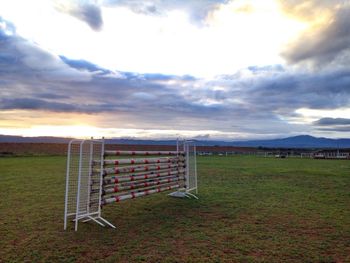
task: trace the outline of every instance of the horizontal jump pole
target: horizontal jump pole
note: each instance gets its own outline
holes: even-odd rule
[[[182,176],[186,175],[185,174],[184,170],[183,172],[178,172],[173,174],[163,175],[165,176],[148,177],[146,180],[144,177],[137,180],[121,181],[117,179],[118,180],[111,180],[103,184],[103,187],[104,189],[117,186],[128,186],[137,183],[142,183],[165,179],[170,178]],[[94,190],[94,188],[91,189]]]
[[[174,175],[181,174],[185,173],[185,170],[170,170],[170,171],[154,173],[142,173],[134,174],[126,176],[114,176],[110,178],[105,178],[103,181],[104,185],[113,184],[124,182],[136,181],[140,180],[144,180]],[[97,181],[92,183],[98,183],[100,182],[96,180]]]
[[[108,193],[102,196],[103,200],[110,198],[116,197],[128,194],[143,192],[143,191],[157,189],[161,187],[166,187],[171,185],[176,184],[184,185],[184,181],[177,181],[179,182],[165,183],[158,185],[156,185],[145,187],[135,189],[131,190],[126,190],[121,192],[115,193]]]
[[[185,167],[185,163],[181,162],[180,163],[174,164],[168,164],[150,165],[130,166],[119,167],[111,168],[105,168],[103,174],[105,176],[110,174],[114,174],[129,173],[151,171],[168,169],[175,168],[183,168]]]
[[[155,185],[142,188],[139,188],[131,190],[125,190],[124,192],[108,194],[102,195],[102,198],[105,199],[119,196],[131,193],[136,193],[141,192],[147,190],[156,189],[160,187],[164,187],[175,184],[185,185],[185,181],[184,180],[180,180],[182,181],[176,182],[164,183],[160,185]]]
[[[159,155],[183,155],[186,153],[182,151],[176,152],[178,151],[126,151],[106,150],[104,153],[105,156],[110,156],[129,155],[147,155],[145,156],[152,155],[156,156]]]
[[[131,193],[126,195],[122,195],[105,199],[102,201],[102,205],[106,205],[111,203],[118,202],[130,199],[134,199],[139,197],[153,194],[178,188],[182,187],[179,185],[181,184],[176,184],[165,187],[159,187],[155,189],[148,190],[136,193]]]
[[[103,195],[104,194],[121,192],[127,190],[131,190],[139,188],[145,188],[151,186],[159,185],[173,182],[177,182],[185,179],[184,175],[179,177],[177,176],[174,177],[171,177],[163,179],[156,179],[156,180],[137,183],[133,183],[129,185],[123,186],[119,186],[117,185],[112,188],[110,188],[104,189]]]
[[[104,165],[113,165],[117,166],[117,165],[136,164],[146,164],[165,163],[175,163],[180,161],[184,161],[184,158],[182,158],[176,157],[171,158],[167,157],[162,157],[164,158],[151,158],[145,159],[141,158],[131,159],[122,159],[110,160],[106,160],[104,161]]]
[[[164,183],[159,185],[154,185],[146,187],[139,188],[126,190],[121,192],[115,193],[106,193],[102,195],[102,202],[107,199],[113,198],[117,198],[117,197],[130,194],[134,194],[146,191],[146,190],[150,190],[162,188],[165,188],[172,185],[177,184],[181,186],[179,187],[184,187],[185,185],[185,184],[184,180],[181,180],[177,182]],[[98,200],[96,199],[97,200],[92,200],[92,204],[93,204]]]
[[[105,184],[102,185],[103,189],[112,188],[117,186],[118,187],[128,186],[139,183],[153,182],[154,181],[161,180],[165,179],[178,177],[183,176],[185,176],[185,172],[179,172],[179,173],[161,176],[158,176],[145,179],[133,180],[121,182],[120,181],[116,182],[113,181],[115,180],[110,180],[109,183]],[[92,190],[94,190],[93,187]]]

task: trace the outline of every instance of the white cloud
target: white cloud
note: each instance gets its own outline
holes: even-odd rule
[[[279,51],[283,44],[302,30],[305,25],[282,15],[277,4],[272,0],[264,1],[264,6],[258,0],[238,1],[222,5],[211,11],[206,19],[206,26],[200,26],[193,24],[190,18],[192,10],[188,8],[176,9],[176,5],[172,8],[165,9],[162,16],[154,16],[143,13],[137,13],[125,7],[100,7],[104,23],[103,29],[98,32],[93,31],[84,23],[66,14],[57,11],[51,1],[40,0],[29,1],[8,0],[0,2],[0,9],[7,19],[14,22],[20,35],[37,43],[56,54],[76,59],[84,59],[109,69],[123,71],[174,74],[180,75],[189,74],[198,76],[211,77],[218,74],[231,74],[237,70],[252,65],[261,65],[283,63]],[[252,10],[245,12],[241,11],[248,3]]]

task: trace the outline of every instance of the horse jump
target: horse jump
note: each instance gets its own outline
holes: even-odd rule
[[[79,221],[85,222],[89,221],[93,221],[102,226],[109,226],[113,228],[116,227],[101,216],[103,206],[114,203],[171,190],[176,190],[169,196],[182,197],[193,197],[198,199],[191,191],[197,193],[196,145],[191,141],[186,141],[178,142],[175,151],[133,151],[105,150],[105,144],[104,139],[101,140],[92,139],[88,140],[71,140],[68,146],[64,223],[64,229],[66,230],[69,219],[72,219],[75,225],[75,231],[77,231]]]

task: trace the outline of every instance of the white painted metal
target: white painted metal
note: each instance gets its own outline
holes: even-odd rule
[[[188,198],[192,197],[196,199],[198,199],[198,197],[191,193],[193,191],[197,192],[196,193],[197,195],[198,191],[197,176],[196,153],[196,146],[194,141],[188,140],[183,142],[183,150],[185,153],[185,165],[186,163],[185,174],[186,180],[185,187],[184,192],[185,190],[185,194],[177,193],[179,190],[173,193],[169,194],[170,196],[177,197],[188,197]]]
[[[190,169],[189,162],[189,144],[186,143],[185,145],[186,159],[186,190],[189,190],[190,188],[190,171],[189,167]]]
[[[100,209],[101,201],[102,171],[98,174],[95,173],[93,168],[94,160],[100,159],[101,166],[103,169],[104,144],[103,140],[94,140],[92,137],[91,140],[73,140],[69,143],[68,148],[67,170],[66,179],[65,210],[64,229],[67,229],[68,219],[74,215],[74,229],[77,230],[79,221],[88,221],[92,220],[96,222],[98,221],[98,224],[103,225],[100,221],[106,222],[101,217],[101,207]],[[99,178],[99,193],[91,192],[91,183],[96,176]],[[98,198],[98,203],[96,203],[95,198]],[[92,195],[95,200],[92,200]]]
[[[88,189],[88,196],[87,194],[88,201],[86,205],[87,213],[91,212],[90,211],[90,204],[89,206],[91,199],[91,187],[90,187],[92,179],[91,177],[92,177],[93,156],[94,144],[92,143],[90,143],[90,150],[89,167],[89,176],[87,181],[88,183],[87,187]],[[91,142],[93,139],[93,137],[91,137]]]
[[[97,219],[98,219],[105,223],[109,226],[113,228],[117,228],[116,227],[101,216],[102,197],[102,193],[103,177],[104,158],[105,150],[105,141],[103,136],[102,141],[102,146],[100,160],[100,176],[99,195],[98,211],[98,215]],[[99,223],[103,226],[104,226],[103,223]]]
[[[66,172],[66,183],[65,200],[65,204],[64,221],[64,230],[66,230],[67,226],[67,222],[68,206],[68,202],[69,184],[70,167],[71,153],[71,146],[73,141],[70,141],[68,145],[67,165]]]
[[[103,175],[104,161],[105,145],[104,136],[102,139],[102,146],[100,160],[100,175],[99,190],[99,194],[98,211],[98,215],[101,216],[101,211],[102,193]]]
[[[179,154],[179,138],[177,138],[176,143],[176,147],[177,157]]]
[[[82,159],[82,149],[84,142],[84,140],[83,140],[80,145],[79,163],[78,178],[77,198],[76,203],[75,226],[75,231],[77,231],[78,227],[78,219],[79,215],[80,197],[80,193],[81,177]]]
[[[194,169],[195,177],[194,175],[195,183],[195,189],[197,195],[198,193],[198,189],[197,174],[197,161],[196,157],[197,157],[196,145],[194,145]]]
[[[78,179],[78,174],[80,146],[82,140],[72,140],[68,146],[67,165],[66,182],[65,205],[64,226],[65,230],[67,228],[68,218],[76,215],[76,207],[77,195],[78,185],[77,187]]]

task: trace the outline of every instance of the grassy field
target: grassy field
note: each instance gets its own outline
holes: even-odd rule
[[[107,262],[350,262],[350,161],[317,160],[305,159],[282,159],[242,156],[236,157],[202,157],[198,159],[200,200],[184,200],[169,198],[164,193],[108,206],[104,208],[103,215],[119,229],[102,228],[92,223],[80,224],[78,232],[70,231],[63,231],[63,219],[65,172],[65,157],[28,157],[0,158],[0,262],[93,262],[98,260]]]

